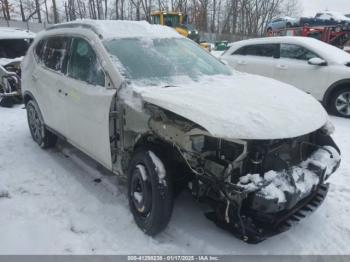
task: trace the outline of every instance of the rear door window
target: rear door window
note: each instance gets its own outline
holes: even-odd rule
[[[271,57],[276,57],[276,56],[278,52],[278,44],[261,44],[257,45],[249,45],[241,48],[234,52],[233,55],[247,55],[252,56]]]
[[[64,72],[65,70],[68,54],[68,50],[70,42],[70,38],[66,37],[51,37],[47,39],[47,41],[43,56],[43,61],[45,66],[53,70],[60,72]]]
[[[72,77],[72,78],[86,82],[89,84],[94,85],[105,86],[105,75],[99,62],[97,56],[95,52],[89,43],[85,40],[81,38],[74,38],[73,40],[70,58],[68,65],[68,76]]]

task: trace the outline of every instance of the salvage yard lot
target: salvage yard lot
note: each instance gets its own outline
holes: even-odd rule
[[[0,254],[180,254],[214,253],[219,254],[350,254],[350,218],[350,120],[331,117],[336,129],[334,137],[342,152],[342,163],[340,168],[330,179],[331,186],[329,195],[320,209],[289,231],[256,245],[245,244],[228,233],[218,228],[202,215],[207,207],[197,204],[186,191],[176,199],[174,212],[168,228],[156,238],[151,238],[143,234],[136,226],[128,207],[125,187],[118,182],[114,176],[100,170],[96,164],[71,147],[60,142],[55,149],[45,150],[40,149],[30,136],[26,120],[26,113],[22,105],[10,109],[0,108]]]

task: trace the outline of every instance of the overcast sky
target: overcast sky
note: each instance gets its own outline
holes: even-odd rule
[[[329,10],[330,11],[337,11],[341,12],[345,14],[350,14],[350,0],[298,0],[301,2],[303,9],[303,15],[309,16],[313,16],[319,11]]]

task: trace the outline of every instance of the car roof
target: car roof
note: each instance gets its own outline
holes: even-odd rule
[[[312,44],[319,41],[313,38],[308,37],[292,36],[279,36],[281,37],[275,36],[277,37],[270,37],[254,38],[240,41],[232,43],[232,46],[242,46],[255,44],[259,44],[288,43],[296,43],[294,44],[307,43]]]
[[[0,27],[0,40],[11,39],[32,39],[35,37],[35,33],[31,32],[27,30],[17,28],[7,27]]]
[[[99,20],[83,19],[81,20],[77,20],[70,22],[58,24],[50,27],[46,30],[49,31],[57,29],[64,30],[64,29],[68,30],[71,28],[84,28],[89,29],[96,33],[101,39],[128,38],[181,38],[182,36],[173,29],[167,26],[157,25],[152,25],[145,21],[137,21],[115,20]]]

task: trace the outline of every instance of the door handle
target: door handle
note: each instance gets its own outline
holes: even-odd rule
[[[288,68],[288,66],[286,65],[277,65],[277,68],[283,70],[289,69]]]

